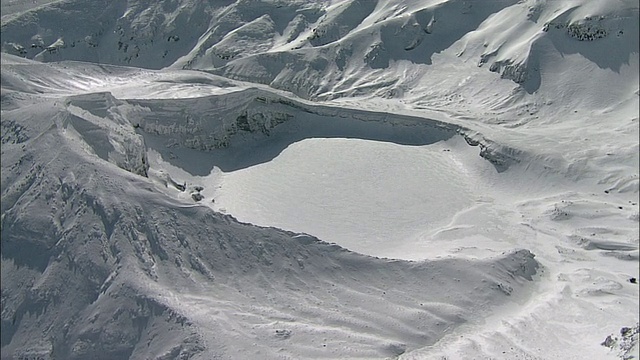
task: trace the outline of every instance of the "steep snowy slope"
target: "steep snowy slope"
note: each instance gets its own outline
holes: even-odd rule
[[[638,358],[638,253],[639,237],[639,7],[636,1],[565,0],[432,1],[392,0],[298,1],[294,0],[226,1],[2,1],[2,358],[302,358],[515,359]]]
[[[522,114],[539,111],[549,100],[562,101],[564,106],[592,105],[591,109],[600,108],[611,100],[624,101],[638,88],[623,88],[609,94],[593,89],[586,91],[582,87],[592,83],[594,76],[600,81],[611,82],[617,80],[610,72],[630,71],[637,76],[638,29],[638,5],[633,1],[606,2],[578,0],[556,1],[533,0],[529,1],[502,0],[476,4],[466,1],[282,1],[276,0],[221,2],[179,1],[114,1],[102,2],[77,0],[56,2],[22,14],[11,14],[3,17],[3,51],[44,61],[77,60],[152,68],[166,67],[202,69],[291,91],[301,96],[321,99],[368,94],[378,97],[406,98],[419,105],[442,108],[446,99],[460,107],[459,112],[494,110],[485,117],[513,121],[500,115],[518,105],[522,95],[512,93],[513,87],[496,79],[510,79],[531,94],[543,86],[547,95],[558,94],[557,87],[573,86],[566,99],[532,98],[528,109],[520,108]],[[466,74],[446,78],[461,66]],[[596,95],[571,99],[573,92]]]

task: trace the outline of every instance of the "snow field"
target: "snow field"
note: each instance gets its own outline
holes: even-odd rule
[[[640,356],[632,330],[638,322],[638,250],[639,189],[638,1],[377,1],[193,1],[2,1],[2,358],[364,358],[619,359]]]

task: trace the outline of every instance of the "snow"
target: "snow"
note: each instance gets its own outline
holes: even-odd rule
[[[2,357],[58,359],[117,358],[268,359],[333,358],[470,359],[606,359],[639,358],[637,341],[640,217],[638,3],[633,1],[416,1],[412,0],[256,1],[2,1],[2,206]]]
[[[411,147],[375,141],[342,138],[332,139],[312,138],[291,144],[270,162],[228,173],[216,172],[210,182],[203,179],[200,183],[214,190],[203,194],[215,201],[214,209],[223,209],[243,221],[265,226],[273,226],[311,234],[327,241],[335,242],[351,250],[374,256],[400,258],[413,260],[420,259],[416,246],[431,237],[428,233],[447,225],[455,215],[473,206],[480,195],[473,190],[478,187],[474,178],[455,158],[470,154],[451,154],[451,148],[469,147],[460,136],[454,141]],[[433,254],[432,245],[422,245],[426,254]],[[489,163],[484,163],[485,171],[494,171]],[[398,251],[403,247],[406,255]]]

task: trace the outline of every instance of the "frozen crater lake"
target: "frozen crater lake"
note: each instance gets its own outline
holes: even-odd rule
[[[459,244],[469,240],[465,232],[475,225],[487,226],[488,215],[482,209],[491,199],[486,196],[487,178],[497,177],[497,171],[489,162],[479,156],[479,147],[470,147],[460,135],[425,145],[403,145],[391,142],[353,138],[307,138],[291,143],[271,160],[246,167],[224,171],[215,165],[208,176],[194,177],[187,182],[202,184],[203,202],[218,211],[230,214],[243,222],[309,234],[357,252],[373,256],[416,260],[436,257],[460,251]],[[505,247],[491,238],[469,230],[474,238],[474,242],[493,252]],[[174,173],[180,179],[190,176],[178,171],[156,154],[155,166]],[[257,147],[252,150],[258,153],[270,150]],[[471,252],[477,256],[477,248]]]

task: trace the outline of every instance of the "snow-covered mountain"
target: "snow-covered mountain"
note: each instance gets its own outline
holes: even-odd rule
[[[32,1],[2,0],[2,243],[2,358],[41,359],[231,359],[348,358],[461,359],[482,358],[569,359],[638,357],[638,330],[639,154],[639,7],[636,1],[565,0],[492,1],[368,0],[300,1],[294,0]]]

